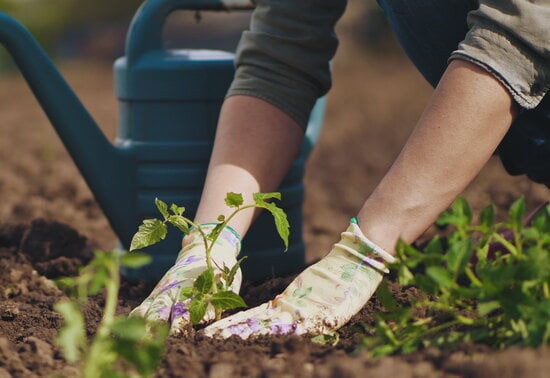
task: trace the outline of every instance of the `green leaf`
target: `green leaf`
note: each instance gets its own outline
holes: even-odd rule
[[[398,347],[391,345],[380,345],[376,347],[371,351],[373,357],[378,358],[393,354],[394,353],[398,350]]]
[[[200,323],[206,313],[206,311],[208,304],[204,299],[202,296],[201,297],[197,297],[194,299],[192,301],[189,308],[190,315],[190,319],[192,323],[192,324],[196,324]]]
[[[535,217],[532,222],[532,226],[543,233],[547,235],[550,235],[550,205],[548,205],[538,213]]]
[[[169,331],[169,327],[164,323],[147,321],[141,318],[132,318],[120,317],[115,319],[113,326],[113,334],[115,337],[110,338],[112,345],[111,349],[116,352],[118,359],[124,359],[134,368],[139,372],[141,377],[149,377],[156,369],[162,360],[162,356],[164,353],[164,343]],[[112,372],[101,376],[110,377],[123,377],[134,376],[133,374],[123,373],[114,376]],[[114,360],[110,365],[113,366]]]
[[[241,193],[228,192],[225,199],[225,203],[230,207],[236,207],[234,208],[241,206],[243,203],[243,197]]]
[[[281,197],[280,193],[276,192],[272,193],[254,193],[253,196],[256,206],[268,210],[272,215],[274,219],[277,231],[279,235],[283,241],[285,246],[285,252],[288,248],[288,241],[290,232],[289,230],[290,226],[286,214],[282,209],[278,207],[273,203],[265,202],[266,199],[280,199]]]
[[[242,297],[235,293],[231,291],[222,291],[212,295],[211,300],[212,305],[216,308],[222,310],[228,310],[237,308],[246,307],[247,306]]]
[[[95,269],[89,277],[89,281],[87,285],[88,286],[87,291],[87,295],[92,296],[98,294],[101,289],[106,286],[111,279],[108,268],[104,265],[105,266],[100,266]]]
[[[439,225],[454,225],[457,227],[462,227],[467,225],[471,223],[472,217],[472,212],[470,207],[466,199],[462,197],[458,197],[453,204],[450,209],[442,213],[438,219],[436,223]]]
[[[390,312],[396,311],[399,307],[398,303],[397,303],[389,289],[386,281],[382,281],[381,285],[378,288],[376,292],[376,296],[380,303],[385,307],[387,311],[392,311]]]
[[[398,270],[398,276],[399,282],[400,284],[405,286],[410,285],[414,282],[415,277],[414,276],[408,267],[404,265],[399,265]]]
[[[429,294],[435,294],[439,292],[440,292],[440,285],[438,285],[438,283],[428,276],[423,274],[416,274],[414,277],[414,282],[412,283],[416,286],[422,291]]]
[[[184,301],[192,297],[195,293],[195,288],[193,287],[184,287],[180,292],[180,300],[183,301]]]
[[[455,284],[449,271],[444,268],[437,266],[429,266],[426,270],[426,274],[432,279],[441,287],[445,289],[449,289],[454,288]]]
[[[480,217],[480,222],[481,226],[483,226],[487,228],[490,228],[494,223],[494,209],[493,205],[487,205],[482,211]]]
[[[125,267],[134,268],[139,268],[146,265],[151,263],[152,259],[150,255],[144,253],[136,252],[128,253],[123,254],[120,258],[120,265]]]
[[[472,216],[472,211],[466,199],[462,197],[460,197],[455,201],[455,206],[457,206],[459,210],[465,217],[467,221],[467,224],[470,224],[472,220],[473,214]]]
[[[169,215],[168,210],[168,205],[164,202],[161,200],[157,198],[155,198],[155,204],[157,208],[162,215],[164,219],[167,219]]]
[[[509,212],[509,217],[513,227],[517,230],[521,228],[523,224],[523,217],[525,213],[525,200],[523,196],[522,196],[511,205]]]
[[[212,241],[215,241],[218,237],[219,235],[222,231],[224,227],[223,223],[217,223],[210,233],[207,236],[208,239]]]
[[[198,276],[194,283],[194,287],[199,294],[205,294],[209,293],[213,285],[214,279],[214,271],[211,267],[210,269],[207,269]]]
[[[499,309],[501,306],[499,302],[497,301],[488,301],[490,302],[486,302],[478,303],[477,307],[477,311],[480,316],[484,317],[488,315],[495,310]]]
[[[436,235],[429,241],[424,249],[424,252],[419,251],[411,246],[411,247],[406,249],[405,251],[407,255],[407,263],[410,267],[409,262],[413,257],[420,263],[424,259],[426,254],[440,256],[444,254],[443,242],[440,236]]]
[[[259,202],[264,202],[268,200],[273,199],[281,200],[281,193],[279,192],[274,192],[264,193],[258,192],[253,194],[253,198],[256,204],[259,204]]]
[[[167,228],[165,224],[160,220],[156,219],[145,219],[139,227],[138,232],[133,236],[130,247],[130,251],[132,251],[150,246],[162,240],[166,237],[167,232]]]
[[[136,342],[142,339],[147,336],[146,327],[146,319],[139,317],[117,317],[113,323],[111,330],[112,334],[116,337],[123,340],[129,341]]]
[[[81,353],[85,347],[87,342],[86,338],[84,318],[77,305],[74,303],[66,301],[55,303],[54,309],[62,315],[64,319],[64,323],[56,339],[56,344],[60,346],[63,350],[64,355],[68,362],[72,363],[77,361],[80,357]]]
[[[311,342],[322,345],[327,345],[336,346],[341,338],[337,332],[330,332],[328,333],[322,334],[311,338]]]
[[[234,280],[234,278],[241,264],[248,256],[244,256],[236,262],[236,263],[231,269],[226,272],[225,268],[226,268],[224,265],[224,278],[227,287],[231,286]]]
[[[178,215],[180,216],[184,213],[185,209],[185,207],[180,207],[173,203],[170,205],[170,209],[174,215]]]
[[[397,253],[400,259],[406,266],[410,268],[414,268],[420,263],[426,259],[426,254],[436,254],[441,255],[441,244],[438,239],[432,239],[425,248],[423,253],[421,252],[409,244],[404,243],[403,241],[399,241],[397,247]]]
[[[168,222],[172,225],[177,228],[183,233],[187,235],[189,232],[189,225],[187,221],[183,216],[177,215],[172,215],[167,218]]]
[[[77,284],[76,282],[76,278],[68,277],[62,277],[60,278],[54,280],[54,281],[58,288],[62,290],[63,291],[72,291],[72,289],[74,289]]]
[[[471,239],[468,239],[464,241],[458,241],[452,244],[449,248],[449,250],[445,256],[449,270],[456,276],[461,273],[462,273],[472,255],[473,247]]]

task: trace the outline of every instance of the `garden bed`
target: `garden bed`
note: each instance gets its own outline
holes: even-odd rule
[[[49,279],[73,274],[91,258],[93,248],[111,249],[116,245],[116,238],[65,150],[22,80],[16,75],[2,76],[0,88],[0,162],[0,194],[3,203],[0,209],[0,377],[73,376],[77,370],[65,362],[54,340],[62,323],[62,317],[53,310],[53,304],[66,297]],[[432,91],[401,53],[380,54],[364,50],[353,37],[357,13],[348,12],[340,27],[341,44],[333,68],[335,81],[330,93],[324,130],[307,166],[305,181],[304,230],[308,262],[314,261],[325,254],[395,158]],[[450,351],[431,349],[409,355],[374,359],[365,351],[355,351],[362,334],[372,332],[378,304],[373,299],[340,333],[340,342],[335,346],[321,346],[301,337],[276,337],[243,341],[235,339],[222,342],[201,338],[168,338],[166,355],[156,375],[160,377],[429,377],[546,377],[550,369],[550,351],[544,348],[495,350],[485,346],[469,346]],[[528,211],[548,198],[548,190],[521,177],[510,177],[503,170],[497,159],[493,158],[470,187],[463,193],[477,213],[487,203],[495,203],[497,218],[501,219],[514,199],[525,194]],[[110,64],[91,62],[76,62],[62,66],[64,74],[111,140],[116,133],[117,107]],[[243,294],[249,305],[256,305],[279,293],[289,281],[289,277],[245,284]],[[148,294],[150,288],[123,282],[117,311],[125,315]],[[102,296],[91,298],[85,310],[89,336],[94,333],[101,316]],[[392,284],[391,288],[403,300],[415,293]],[[440,231],[434,228],[427,231],[427,238]]]
[[[409,355],[374,359],[365,351],[357,351],[356,347],[363,335],[373,328],[374,316],[379,309],[377,301],[373,300],[340,331],[340,342],[335,346],[314,344],[308,338],[276,336],[243,341],[237,338],[222,341],[205,338],[198,334],[191,338],[169,338],[165,357],[155,376],[161,377],[363,377],[367,375],[374,377],[396,376],[407,377],[543,377],[550,369],[550,350],[514,348],[498,352],[485,346],[470,346],[451,351],[429,349]],[[65,362],[54,341],[63,319],[53,309],[54,304],[65,297],[50,279],[75,274],[78,267],[90,260],[92,253],[86,239],[68,226],[52,221],[37,220],[28,225],[3,225],[0,229],[0,293],[2,297],[0,304],[0,377],[27,377],[59,375],[69,377],[75,375],[76,369]],[[254,284],[246,284],[243,291],[244,298],[252,306],[262,303],[281,291],[290,282],[288,278],[277,278]],[[142,285],[133,285],[123,281],[118,311],[124,314],[140,303],[150,289]],[[102,296],[91,298],[84,312],[88,323],[87,333],[93,335],[101,318]],[[391,289],[402,304],[406,304],[409,297],[415,295],[415,289],[402,290],[397,284],[390,284]]]

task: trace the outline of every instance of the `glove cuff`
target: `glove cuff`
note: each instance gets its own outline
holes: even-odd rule
[[[396,261],[395,257],[379,246],[373,242],[364,235],[359,227],[358,221],[356,217],[352,217],[350,220],[350,226],[353,230],[353,231],[360,240],[363,243],[367,250],[364,254],[371,253],[381,258],[386,262],[391,264]]]
[[[342,234],[342,238],[340,243],[336,243],[335,247],[352,255],[359,259],[365,264],[383,273],[388,273],[389,269],[387,268],[386,263],[391,263],[395,262],[395,258],[382,248],[367,238],[360,229],[356,218],[351,218],[349,228]]]

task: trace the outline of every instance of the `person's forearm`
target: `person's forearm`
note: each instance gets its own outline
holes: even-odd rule
[[[303,131],[292,118],[276,107],[262,100],[248,96],[232,96],[225,101],[221,112],[213,151],[201,200],[196,216],[196,221],[200,223],[216,221],[217,216],[230,212],[224,202],[227,191],[242,193],[247,203],[251,202],[253,192],[270,192],[277,189],[299,151],[303,137]],[[243,237],[253,220],[254,212],[242,212],[231,222],[231,226]]]
[[[513,121],[516,107],[508,92],[492,75],[471,63],[456,60],[451,62],[434,93],[431,101],[399,156],[389,171],[363,206],[358,216],[362,232],[389,252],[393,250],[398,239],[411,242],[418,238],[435,220],[439,214],[459,195],[478,173],[493,153]]]

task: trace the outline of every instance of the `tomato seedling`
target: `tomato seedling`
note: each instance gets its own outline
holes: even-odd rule
[[[225,201],[226,205],[233,210],[228,216],[221,215],[217,218],[218,224],[207,234],[200,225],[183,215],[186,209],[175,204],[168,205],[157,198],[154,203],[164,219],[145,219],[131,241],[130,252],[158,243],[166,237],[168,230],[167,223],[179,229],[185,236],[194,230],[199,233],[204,244],[206,264],[206,270],[200,274],[194,282],[193,286],[182,289],[180,300],[190,300],[189,309],[191,322],[196,325],[204,316],[210,304],[214,309],[216,321],[220,319],[223,311],[247,306],[240,296],[229,289],[241,263],[246,257],[241,258],[233,267],[221,266],[215,266],[222,274],[215,274],[214,263],[211,257],[212,249],[222,231],[237,214],[247,209],[262,208],[270,212],[274,219],[276,228],[286,248],[288,248],[289,224],[286,215],[282,209],[272,202],[267,202],[274,199],[281,200],[281,194],[277,192],[271,193],[253,193],[253,204],[244,204],[242,194],[230,192],[226,195]]]
[[[72,299],[58,302],[54,307],[65,319],[55,342],[61,347],[67,361],[77,365],[83,378],[113,377],[149,377],[156,369],[164,352],[164,341],[168,334],[168,327],[159,323],[148,323],[143,319],[115,315],[120,284],[119,271],[120,266],[138,268],[150,262],[150,256],[141,253],[131,254],[125,253],[96,251],[93,260],[81,270],[79,277],[63,278],[57,281],[59,287],[70,293]],[[93,338],[88,343],[85,320],[82,310],[90,296],[97,295],[104,291],[105,303],[102,319]]]

